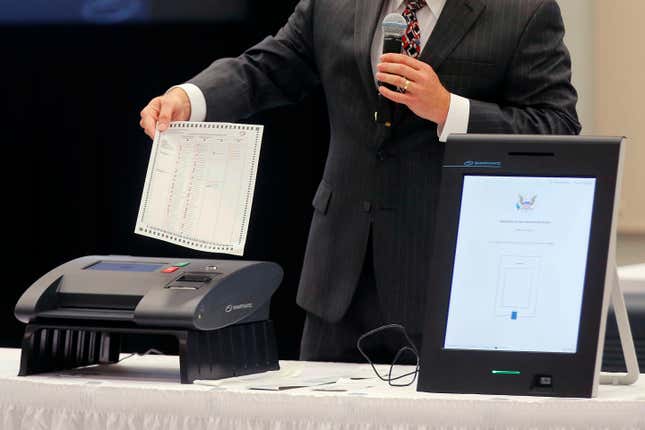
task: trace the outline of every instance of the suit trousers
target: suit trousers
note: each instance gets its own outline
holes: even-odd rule
[[[307,361],[364,363],[366,361],[357,348],[357,342],[360,336],[369,331],[392,322],[385,319],[378,293],[374,271],[372,235],[371,230],[361,274],[350,305],[344,317],[338,322],[328,322],[311,313],[307,313],[301,342],[300,359]],[[403,333],[398,330],[388,330],[366,338],[362,344],[364,351],[374,363],[391,364],[398,350],[403,347],[409,345]],[[405,353],[396,362],[400,364],[416,364],[416,359],[411,353]],[[420,352],[421,346],[421,336],[410,333],[410,337]]]

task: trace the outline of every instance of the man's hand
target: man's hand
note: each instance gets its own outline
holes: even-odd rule
[[[404,93],[393,91],[383,86],[379,86],[379,92],[385,97],[391,101],[405,105],[418,116],[436,123],[440,126],[444,126],[450,107],[450,94],[441,83],[437,75],[430,65],[405,55],[397,54],[384,54],[381,59],[376,76],[378,81],[396,86],[405,89]]]
[[[165,131],[171,121],[186,121],[190,119],[191,113],[191,107],[189,98],[185,91],[180,88],[175,88],[164,95],[154,98],[150,102],[140,113],[141,117],[140,125],[149,137],[154,138],[157,124],[160,131]]]

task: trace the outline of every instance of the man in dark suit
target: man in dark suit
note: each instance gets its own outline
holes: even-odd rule
[[[426,296],[433,294],[429,271],[435,211],[445,137],[450,133],[577,134],[580,129],[575,109],[577,94],[571,84],[570,57],[563,43],[564,28],[558,4],[553,0],[301,0],[285,27],[236,58],[220,59],[187,83],[153,100],[142,112],[141,126],[152,136],[156,125],[163,131],[171,120],[239,121],[261,110],[299,101],[313,88],[322,84],[328,102],[331,138],[324,175],[313,200],[314,211],[297,300],[307,312],[300,357],[309,360],[361,360],[354,345],[359,334],[385,323],[401,323],[419,342]],[[380,56],[382,43],[381,20],[390,11],[403,14],[408,24],[403,53]],[[395,104],[390,128],[374,121],[380,95]],[[397,347],[393,342],[384,342],[382,360],[388,360]],[[400,91],[393,91],[375,82],[390,83]]]

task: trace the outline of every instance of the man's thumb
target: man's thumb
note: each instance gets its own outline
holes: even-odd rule
[[[164,131],[168,128],[169,124],[172,119],[173,112],[173,108],[172,104],[167,97],[163,97],[161,101],[161,107],[159,116],[158,125],[159,131]]]

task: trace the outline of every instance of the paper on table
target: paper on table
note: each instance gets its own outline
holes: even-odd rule
[[[375,376],[369,366],[358,366],[354,364],[347,364],[337,363],[333,366],[322,366],[307,362],[292,362],[287,366],[282,366],[280,370],[266,373],[249,375],[219,380],[199,381],[200,385],[216,386],[222,389],[233,390],[281,391],[294,389],[327,386],[332,386],[340,381],[363,381],[374,380]]]
[[[344,392],[356,394],[360,393],[382,385],[379,381],[374,378],[364,379],[351,379],[341,378],[334,383],[312,388],[313,391],[326,392]]]
[[[157,132],[153,144],[136,226],[135,233],[197,250],[243,256],[251,209],[264,126],[222,123],[175,122],[163,133]]]
[[[268,380],[261,384],[247,386],[247,388],[251,390],[270,391],[279,391],[302,388],[314,387],[324,385],[333,384],[337,382],[337,378],[326,377],[322,377],[318,378],[305,379],[299,378],[278,378],[275,380]]]

